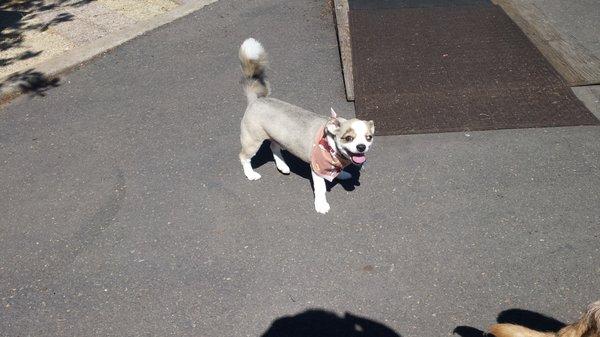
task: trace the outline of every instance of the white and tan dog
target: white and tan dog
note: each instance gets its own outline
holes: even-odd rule
[[[331,117],[327,118],[288,103],[269,97],[269,86],[265,76],[267,58],[265,50],[259,42],[249,37],[240,47],[239,56],[244,76],[242,82],[248,103],[246,110],[241,122],[241,142],[242,148],[239,156],[242,164],[244,173],[249,180],[258,180],[261,176],[251,167],[251,160],[265,140],[270,140],[275,163],[278,170],[285,174],[290,174],[290,169],[282,158],[281,149],[286,150],[305,162],[310,163],[315,197],[314,201],[316,212],[327,213],[330,207],[326,199],[326,180],[347,179],[352,176],[342,169],[350,164],[361,165],[365,160],[365,154],[369,149],[373,141],[374,127],[373,121],[365,121],[357,119],[345,119],[337,116],[331,108]]]

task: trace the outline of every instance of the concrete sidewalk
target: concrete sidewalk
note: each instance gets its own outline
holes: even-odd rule
[[[530,2],[541,9],[545,16],[556,29],[564,36],[567,41],[571,39],[575,41],[582,46],[593,55],[600,59],[600,25],[597,24],[600,17],[600,7],[597,1],[593,0],[568,1],[562,0],[534,0]]]
[[[274,96],[327,115],[331,105],[343,116],[353,116],[352,105],[345,101],[333,20],[323,1],[221,0],[193,14],[135,39],[63,78],[59,86],[38,97],[22,96],[1,110],[0,119],[0,186],[4,186],[0,203],[0,331],[3,335],[60,336],[285,336],[286,327],[308,326],[340,336],[356,323],[372,335],[375,328],[389,336],[420,337],[449,336],[457,326],[469,326],[472,333],[489,325],[505,310],[517,308],[543,313],[561,321],[574,320],[588,302],[597,299],[600,274],[598,226],[600,222],[600,127],[579,127],[420,135],[377,138],[358,186],[333,186],[328,196],[332,209],[325,217],[314,212],[307,166],[296,162],[289,177],[279,174],[271,161],[258,167],[262,180],[247,182],[239,164],[239,122],[246,103],[239,87],[238,45],[250,35],[263,42],[271,58],[270,78]]]
[[[75,47],[87,44],[93,41],[128,27],[138,22],[146,20],[177,7],[179,3],[175,0],[54,0],[37,1],[11,0],[0,5],[0,13],[3,22],[1,31],[3,42],[0,52],[0,79],[13,73],[31,68],[38,64]]]

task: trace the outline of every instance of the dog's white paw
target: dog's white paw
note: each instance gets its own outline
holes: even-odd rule
[[[288,175],[286,174],[290,174],[290,168],[285,164],[279,164],[278,163],[277,168],[281,173]]]
[[[250,180],[253,181],[253,180],[257,180],[261,178],[261,176],[258,172],[252,171],[250,172],[245,172],[246,177]]]
[[[337,177],[335,177],[339,180],[347,180],[352,178],[352,174],[349,173],[345,171],[341,171]]]
[[[315,209],[318,213],[325,214],[330,210],[330,206],[327,201],[323,200],[321,201],[315,201]]]

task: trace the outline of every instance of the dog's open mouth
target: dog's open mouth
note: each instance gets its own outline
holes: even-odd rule
[[[361,164],[365,162],[366,160],[366,156],[363,154],[365,153],[349,153],[350,155],[350,157],[353,163],[357,164]]]

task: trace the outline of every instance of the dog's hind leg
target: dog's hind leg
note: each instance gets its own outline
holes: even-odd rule
[[[251,159],[256,153],[258,151],[264,140],[256,137],[253,137],[243,125],[242,125],[240,138],[242,147],[239,156],[243,169],[245,176],[250,180],[257,180],[261,178],[261,175],[252,168],[251,163]]]
[[[277,168],[280,172],[284,174],[288,174],[290,173],[290,169],[284,160],[281,151],[281,146],[277,143],[273,141],[271,141],[270,147],[272,151],[275,163]]]

